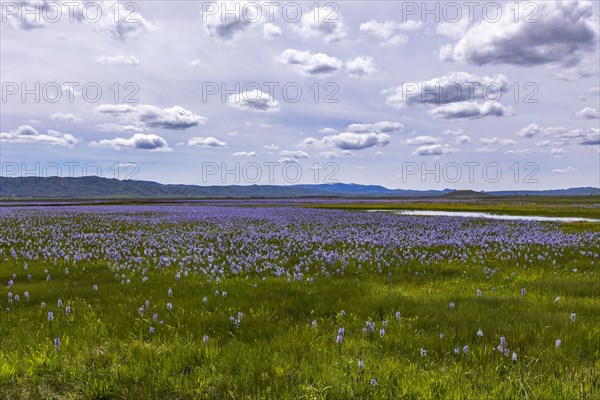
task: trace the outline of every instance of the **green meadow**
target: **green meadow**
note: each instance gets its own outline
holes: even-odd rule
[[[397,216],[324,209],[268,209],[234,207],[206,216],[201,206],[177,220],[169,220],[186,206],[163,208],[119,206],[98,210],[2,210],[0,241],[0,399],[600,399],[600,327],[599,224],[542,223],[528,226],[482,220],[441,224]],[[467,229],[483,229],[487,238],[452,246],[439,237],[454,238],[457,224]],[[524,235],[511,236],[515,230],[532,230],[532,241],[518,242]],[[441,232],[424,242],[419,229]],[[224,267],[220,273],[208,271],[210,264]],[[404,237],[398,244],[391,244],[395,233]],[[587,211],[587,203],[568,206]],[[226,269],[237,262],[241,272]],[[511,238],[496,243],[497,234]]]

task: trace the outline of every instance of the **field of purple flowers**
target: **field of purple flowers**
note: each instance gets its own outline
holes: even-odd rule
[[[592,223],[573,228],[572,224],[395,215],[391,213],[297,207],[187,205],[105,206],[8,207],[0,209],[0,398],[65,399],[170,398],[297,399],[377,398],[438,399],[442,398],[545,399],[600,398],[600,226]]]

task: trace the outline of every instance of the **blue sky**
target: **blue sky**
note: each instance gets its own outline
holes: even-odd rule
[[[1,58],[2,102],[0,148],[3,175],[91,175],[129,177],[166,183],[219,184],[351,182],[417,189],[453,188],[483,190],[563,188],[577,186],[600,186],[598,3],[588,2],[413,2],[407,1],[281,2],[124,1],[18,2],[2,1]]]

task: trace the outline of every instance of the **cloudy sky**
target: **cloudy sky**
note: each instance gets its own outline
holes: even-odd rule
[[[351,182],[417,189],[455,188],[480,190],[564,188],[578,186],[600,186],[600,118],[598,2],[420,2],[400,1],[280,2],[124,1],[18,2],[2,1],[0,66],[2,86],[0,150],[3,176],[44,175],[125,177],[169,183],[218,184]]]

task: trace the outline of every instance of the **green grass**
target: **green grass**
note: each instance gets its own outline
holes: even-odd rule
[[[424,267],[417,260],[380,273],[374,267],[356,262],[348,266],[346,275],[316,276],[313,282],[250,275],[210,281],[201,274],[174,279],[175,269],[149,269],[145,283],[138,269],[117,269],[117,264],[103,260],[78,264],[33,260],[25,273],[22,262],[4,257],[0,266],[0,399],[422,399],[600,399],[600,281],[597,259],[576,249],[565,251],[555,264],[535,259],[548,249],[531,245],[525,252],[534,259],[525,267],[491,253],[480,265],[443,261]],[[600,230],[598,224],[560,224],[562,230],[577,233]],[[36,248],[26,232],[13,245],[5,241],[3,247]],[[503,335],[510,350],[508,358],[496,349]],[[366,321],[375,322],[375,333],[362,334]],[[7,305],[8,291],[20,295],[20,302]],[[336,338],[340,326],[346,329],[341,347]],[[243,315],[240,327],[229,321],[241,311]],[[19,276],[11,288],[5,285],[16,270]],[[494,275],[485,275],[482,265],[499,270]],[[115,274],[126,273],[131,282],[123,284]],[[151,307],[139,316],[138,309],[148,300]],[[50,308],[55,312],[54,322],[47,321]],[[58,350],[52,345],[55,337],[61,338]],[[73,310],[69,317],[63,310],[68,304]],[[378,333],[387,320],[384,338]],[[59,298],[64,302],[62,311],[56,306]],[[364,360],[364,372],[357,366],[360,359]],[[569,316],[573,310],[577,315],[574,323]],[[24,299],[24,291],[30,292],[29,302]],[[420,356],[421,347],[427,351],[427,357]],[[167,302],[172,302],[173,310],[167,310]],[[52,278],[47,282],[45,268]],[[23,277],[31,272],[31,281]],[[470,351],[462,353],[466,343]]]
[[[305,205],[307,207],[337,209],[372,210],[429,210],[486,212],[511,215],[534,215],[560,217],[576,217],[600,219],[600,198],[596,196],[562,196],[558,197],[552,196],[513,196],[509,197],[495,197],[473,200],[448,200],[431,198],[418,200],[410,199],[402,201],[379,202],[375,201],[347,202],[341,200],[337,203],[317,203]]]
[[[596,275],[581,275],[540,265],[524,270],[500,264],[502,275],[488,279],[479,271],[460,265],[439,265],[444,272],[428,271],[417,275],[407,271],[394,275],[390,284],[387,277],[373,275],[289,283],[281,279],[230,279],[216,285],[196,276],[173,283],[172,277],[152,275],[148,281],[121,285],[105,265],[97,264],[65,277],[61,266],[50,269],[51,282],[39,276],[18,288],[33,293],[28,303],[23,300],[2,315],[0,331],[0,392],[6,398],[105,398],[463,398],[597,398],[600,382],[600,314],[599,283]],[[519,355],[516,363],[493,349],[505,335],[508,347]],[[73,308],[70,318],[56,308],[58,297]],[[376,333],[365,335],[360,331],[368,319],[376,323]],[[244,314],[240,327],[235,327],[228,318],[241,310]],[[340,325],[347,330],[341,348],[334,342]],[[147,298],[151,309],[139,317],[137,310]],[[383,340],[378,333],[384,319],[389,322]],[[53,338],[58,334],[62,343],[57,352],[53,346]],[[55,311],[55,322],[46,321],[49,307]],[[156,311],[164,325],[150,321]],[[577,321],[570,322],[569,313],[577,309]],[[365,363],[364,373],[356,366],[360,357]],[[227,291],[227,297],[214,295],[217,289]],[[469,343],[470,351],[462,355],[462,345]],[[400,322],[393,317],[396,310],[402,311]],[[165,306],[169,300],[175,305],[170,313]],[[174,291],[172,299],[166,295],[170,284]],[[520,287],[527,287],[527,295],[520,297]],[[561,348],[554,347],[556,338],[563,340]],[[519,279],[504,279],[516,271]],[[427,357],[420,357],[421,346],[427,350]],[[461,348],[460,356],[453,353],[454,345]],[[377,378],[377,386],[371,387],[370,378]],[[92,288],[93,281],[100,286],[96,294]],[[478,287],[484,292],[481,298],[475,295]],[[452,300],[456,305],[453,311],[447,306]],[[484,338],[477,337],[478,328],[484,332]],[[46,300],[46,310],[40,307],[41,300]],[[203,335],[209,335],[208,343],[203,343]]]

